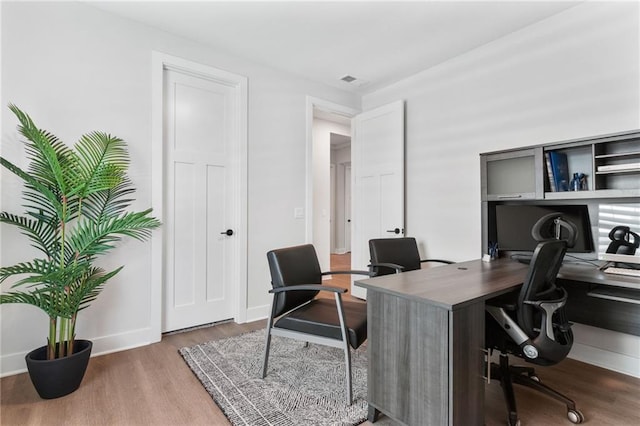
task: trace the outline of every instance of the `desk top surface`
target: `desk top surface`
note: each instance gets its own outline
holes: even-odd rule
[[[475,260],[379,277],[355,281],[355,285],[368,289],[436,305],[451,310],[455,310],[480,300],[485,300],[507,292],[522,284],[528,271],[528,265],[506,258],[488,262]],[[559,273],[557,278],[590,284],[614,286],[640,290],[640,279],[633,277],[608,274],[601,271],[594,265],[573,264],[565,263]]]
[[[451,310],[455,310],[476,302],[500,295],[522,284],[529,266],[509,259],[501,259],[496,261],[488,262],[476,260],[383,276],[364,280],[356,280],[355,285],[368,289],[439,306]]]
[[[557,275],[559,279],[582,282],[590,284],[603,285],[628,288],[640,290],[640,278],[636,277],[614,274],[606,273],[602,271],[595,265],[581,264],[574,264],[565,262]]]

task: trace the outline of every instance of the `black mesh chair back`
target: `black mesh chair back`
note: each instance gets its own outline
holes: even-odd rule
[[[533,359],[527,359],[527,361],[541,365],[552,365],[564,359],[572,347],[573,337],[569,323],[566,317],[564,305],[568,296],[565,290],[556,286],[556,277],[562,264],[562,261],[567,249],[566,242],[562,240],[552,240],[539,243],[535,249],[527,276],[518,297],[516,315],[518,325],[532,341],[533,346],[537,348],[539,356]],[[555,301],[562,302],[553,312],[541,309],[543,302],[550,303]]]
[[[573,245],[577,238],[577,229],[575,225],[562,219],[561,213],[553,213],[540,218],[532,230],[532,236],[539,241],[530,261],[529,268],[521,289],[517,294],[511,293],[487,301],[485,307],[487,312],[485,336],[487,348],[491,350],[496,349],[500,351],[500,364],[493,363],[489,366],[491,376],[500,380],[509,412],[508,421],[509,425],[519,425],[513,383],[533,388],[566,404],[568,419],[574,423],[581,423],[584,419],[582,413],[576,409],[575,402],[564,395],[541,383],[533,368],[529,367],[509,365],[509,354],[519,357],[530,363],[547,366],[555,364],[566,358],[573,344],[573,335],[565,313],[565,306],[568,296],[566,290],[556,284],[556,278],[561,267],[567,248]]]

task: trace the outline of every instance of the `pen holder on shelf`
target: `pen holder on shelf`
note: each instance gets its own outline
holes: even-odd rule
[[[488,253],[490,260],[496,260],[499,256],[498,244],[497,242],[495,243],[489,242],[488,251]]]
[[[584,173],[580,173],[578,172],[573,174],[573,178],[570,183],[570,190],[573,191],[578,191],[587,190],[588,188],[587,181],[587,177]]]

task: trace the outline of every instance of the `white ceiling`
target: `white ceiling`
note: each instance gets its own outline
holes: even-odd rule
[[[279,2],[273,1],[248,2],[190,1],[132,1],[98,2],[89,1],[90,5],[204,44],[236,56],[278,69],[304,76],[309,79],[362,94],[371,92],[497,39],[573,6],[580,2],[543,1],[423,1],[419,2],[379,1],[318,2],[300,1]],[[339,80],[347,74],[359,78],[349,85]]]

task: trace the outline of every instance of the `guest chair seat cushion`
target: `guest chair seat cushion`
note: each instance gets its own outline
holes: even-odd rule
[[[340,322],[334,301],[330,299],[315,299],[277,320],[274,325],[275,327],[334,339],[342,340],[342,333],[340,327]],[[366,303],[342,301],[350,346],[356,350],[367,338],[367,307]]]

